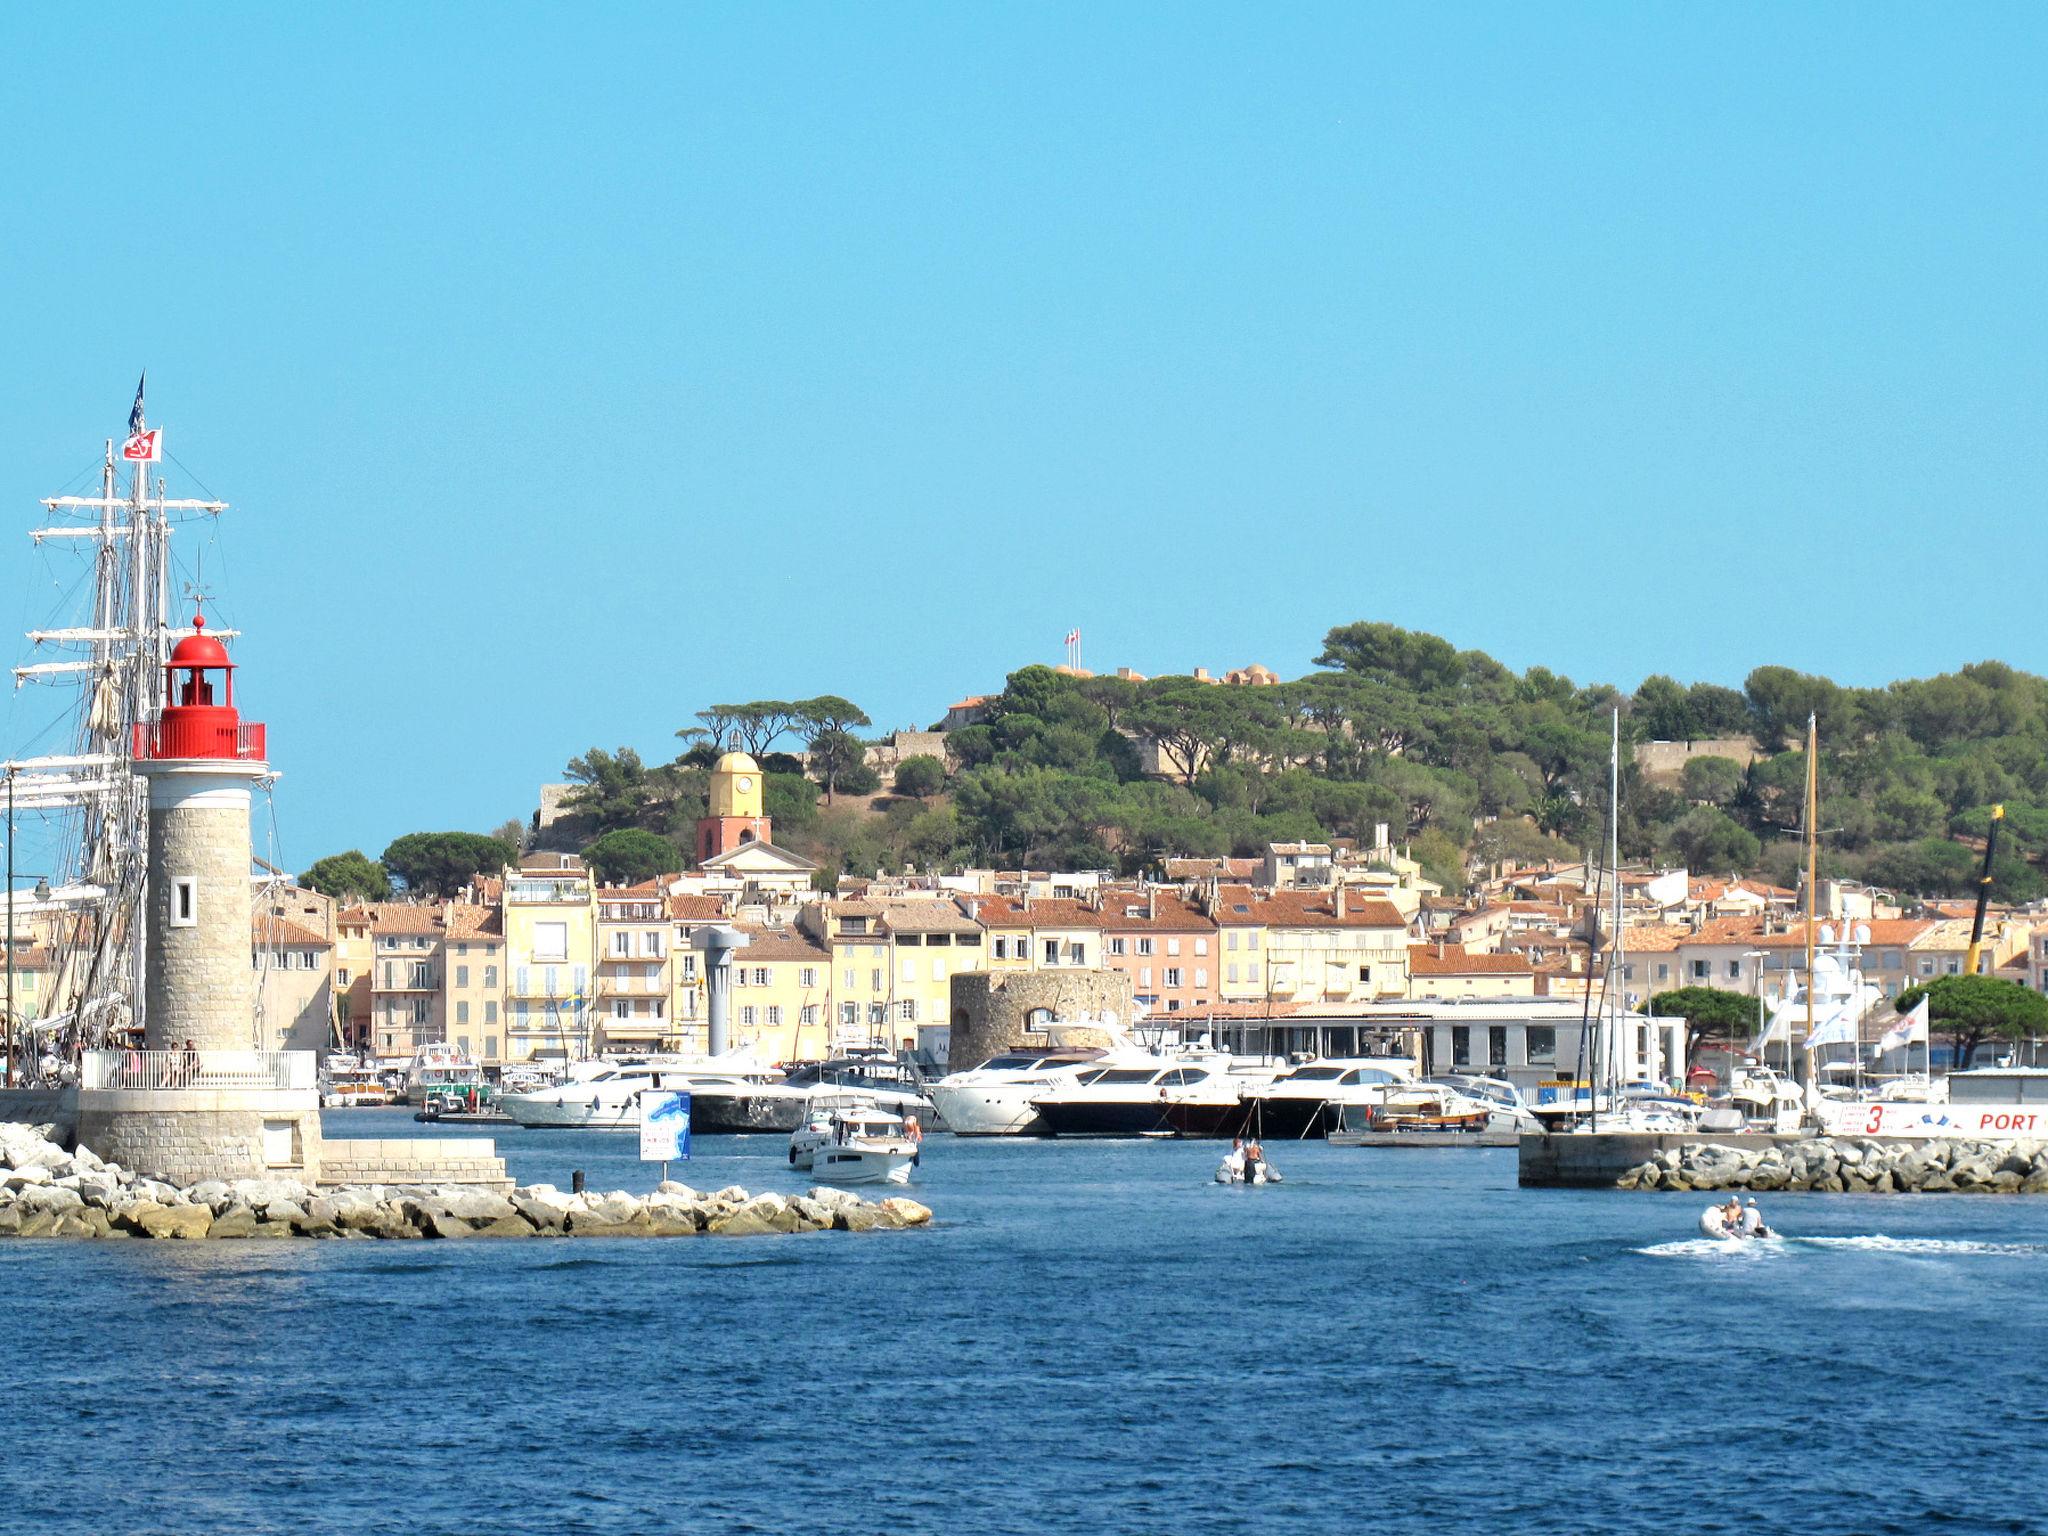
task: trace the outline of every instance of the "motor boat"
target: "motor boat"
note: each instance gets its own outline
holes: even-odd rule
[[[1424,1081],[1451,1087],[1465,1096],[1488,1104],[1490,1112],[1488,1131],[1519,1133],[1540,1131],[1545,1128],[1522,1090],[1509,1079],[1453,1073],[1434,1075]]]
[[[480,1068],[467,1051],[442,1043],[430,1043],[418,1047],[405,1070],[404,1085],[399,1101],[412,1104],[424,1104],[429,1097],[442,1097],[452,1092],[466,1097],[469,1089],[483,1081]]]
[[[908,1134],[904,1119],[869,1102],[842,1096],[816,1094],[806,1121],[791,1134],[788,1154],[791,1166],[825,1182],[837,1184],[907,1183],[920,1158],[920,1143]]]
[[[1345,1108],[1352,1106],[1369,1107],[1379,1104],[1389,1091],[1415,1080],[1414,1064],[1403,1058],[1324,1058],[1299,1064],[1246,1093],[1250,1134],[1286,1141],[1325,1136],[1343,1122]]]
[[[638,1129],[642,1116],[641,1096],[648,1092],[684,1091],[692,1095],[693,1129],[700,1095],[742,1093],[754,1084],[743,1071],[716,1072],[698,1068],[642,1062],[599,1067],[580,1075],[575,1073],[559,1084],[530,1092],[503,1094],[497,1105],[509,1119],[526,1128]]]
[[[1081,1073],[1073,1083],[1044,1092],[1031,1100],[1054,1136],[1163,1136],[1212,1137],[1244,1134],[1249,1113],[1246,1089],[1252,1085],[1223,1062],[1168,1063],[1097,1067]]]
[[[791,1133],[808,1121],[814,1096],[856,1093],[889,1113],[917,1117],[922,1125],[936,1125],[941,1120],[913,1071],[886,1057],[845,1056],[799,1068],[780,1079],[762,1079],[715,1087],[707,1084],[693,1099],[693,1133],[704,1134]]]
[[[1218,1183],[1260,1185],[1283,1182],[1282,1174],[1262,1155],[1255,1161],[1247,1157],[1245,1148],[1234,1147],[1224,1157],[1215,1173],[1214,1181]]]
[[[1004,1052],[971,1069],[949,1074],[930,1086],[929,1095],[946,1128],[957,1135],[1048,1135],[1048,1127],[1032,1099],[1050,1089],[1070,1085],[1085,1071],[1103,1063],[1109,1054],[1100,1049],[1024,1049]]]
[[[1440,1082],[1419,1082],[1388,1091],[1377,1105],[1366,1107],[1364,1128],[1373,1132],[1422,1135],[1479,1133],[1489,1129],[1493,1107],[1486,1101],[1469,1096]]]

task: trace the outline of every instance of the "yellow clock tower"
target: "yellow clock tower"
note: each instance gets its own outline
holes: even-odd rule
[[[770,842],[771,824],[763,809],[763,776],[758,763],[746,752],[734,751],[721,756],[712,770],[708,815],[699,821],[697,847],[699,862],[751,841]]]

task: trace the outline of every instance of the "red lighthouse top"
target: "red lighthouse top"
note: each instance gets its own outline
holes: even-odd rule
[[[136,724],[134,754],[139,759],[213,759],[237,761],[262,760],[265,755],[265,726],[242,721],[233,703],[233,664],[222,641],[205,633],[204,615],[194,615],[194,633],[178,642],[165,666],[166,704],[156,721]]]

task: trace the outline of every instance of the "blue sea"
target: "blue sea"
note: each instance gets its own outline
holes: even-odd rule
[[[765,1238],[434,1243],[0,1243],[1,1532],[111,1532],[1014,1533],[2001,1532],[2048,1529],[2048,1199],[1783,1195],[1767,1205],[1788,1243],[1735,1251],[1690,1241],[1701,1197],[1517,1189],[1511,1150],[1274,1148],[1286,1184],[1258,1190],[1214,1185],[1215,1144],[960,1141],[933,1136],[912,1192],[938,1214],[930,1231]],[[492,1129],[518,1179],[646,1190],[657,1176],[626,1136]],[[780,1138],[704,1139],[677,1175],[698,1186],[798,1189]],[[390,1136],[415,1129],[402,1111],[330,1112],[330,1130]]]

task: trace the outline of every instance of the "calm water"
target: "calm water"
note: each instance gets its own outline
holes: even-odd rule
[[[0,1531],[745,1532],[1754,1532],[2035,1531],[2048,1529],[2048,1200],[1783,1196],[1768,1209],[1799,1240],[1769,1252],[1704,1253],[1687,1243],[1699,1197],[1517,1191],[1512,1151],[1278,1149],[1287,1185],[1255,1191],[1213,1186],[1214,1145],[960,1142],[933,1139],[916,1190],[944,1222],[930,1233],[761,1239],[440,1244],[0,1244],[6,1454],[0,1458]],[[497,1131],[522,1181],[589,1171],[593,1188],[652,1186],[624,1137]],[[792,1189],[779,1139],[700,1141],[690,1183]],[[330,1114],[356,1134],[412,1131],[402,1112]]]

